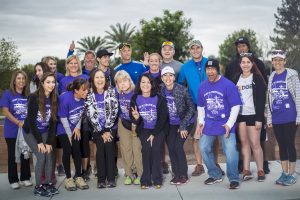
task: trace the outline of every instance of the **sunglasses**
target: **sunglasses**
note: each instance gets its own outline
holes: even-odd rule
[[[240,53],[241,58],[242,57],[247,56],[248,57],[252,57],[252,53]]]
[[[119,48],[119,50],[121,50],[125,47],[127,47],[131,48],[131,45],[128,43],[122,43]]]
[[[278,55],[276,54],[285,55],[285,52],[281,50],[274,50],[273,52],[272,50],[272,55]]]

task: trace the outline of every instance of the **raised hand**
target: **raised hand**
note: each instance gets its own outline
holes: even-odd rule
[[[70,52],[71,51],[74,51],[75,47],[75,44],[73,39],[72,42],[69,47]]]
[[[140,116],[140,115],[136,106],[133,108],[132,106],[132,114],[135,120],[138,120]]]
[[[145,66],[149,66],[149,53],[148,52],[144,52],[143,56],[144,54],[144,60],[140,60],[140,62],[142,62]]]

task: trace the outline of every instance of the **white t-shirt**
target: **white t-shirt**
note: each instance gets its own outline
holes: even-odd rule
[[[239,78],[237,85],[239,91],[241,96],[242,104],[239,114],[242,115],[256,115],[255,110],[253,98],[253,92],[252,88],[253,84],[252,85],[253,79],[253,75],[252,73],[249,77],[245,78],[242,77],[242,74]]]

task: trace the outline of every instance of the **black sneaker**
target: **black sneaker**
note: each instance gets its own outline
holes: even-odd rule
[[[105,182],[101,182],[97,184],[97,188],[101,189],[106,188],[106,183]]]
[[[107,185],[108,188],[112,188],[116,187],[116,182],[114,181],[109,181]]]
[[[44,186],[45,187],[47,191],[51,193],[51,195],[59,194],[59,192],[57,188],[56,188],[54,184],[50,183]]]
[[[189,180],[187,176],[180,176],[180,179],[179,177],[180,184],[184,184],[188,183]]]
[[[230,188],[228,189],[238,189],[239,187],[239,182],[235,181],[231,181],[233,182],[230,182]]]
[[[178,177],[174,177],[170,182],[171,185],[180,185],[181,183],[180,184],[180,179]]]
[[[34,195],[38,195],[44,197],[50,197],[51,195],[52,194],[48,191],[47,190],[43,185],[38,186],[40,187],[35,186],[34,191]]]
[[[263,170],[265,174],[269,174],[270,172],[269,165],[268,161],[264,161],[263,164]]]
[[[86,180],[86,182],[90,180],[89,174],[90,174],[88,170],[85,170],[84,172],[83,170],[82,177],[84,180],[85,182]]]
[[[213,178],[211,177],[209,178],[203,182],[207,185],[213,185],[211,184],[219,183],[223,181],[222,178]]]
[[[222,176],[225,176],[225,173],[222,169],[218,163],[215,165],[221,170]]]

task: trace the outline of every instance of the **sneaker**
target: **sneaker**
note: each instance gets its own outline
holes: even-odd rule
[[[207,185],[213,185],[211,184],[219,183],[223,181],[222,178],[213,178],[211,177],[209,178],[203,182]]]
[[[59,192],[57,188],[55,188],[55,185],[51,183],[48,184],[43,187],[45,187],[47,191],[51,193],[51,195],[59,194]]]
[[[76,191],[77,189],[73,178],[72,177],[70,178],[66,178],[64,181],[64,183],[66,190],[71,191]]]
[[[76,187],[82,190],[86,189],[90,188],[89,187],[82,177],[76,177],[75,180]]]
[[[155,187],[156,189],[160,189],[162,185],[160,184],[156,184]]]
[[[14,189],[19,189],[20,188],[20,184],[17,182],[10,184],[11,188]]]
[[[243,172],[243,160],[239,160],[238,163],[238,168],[239,174],[242,174]]]
[[[221,170],[222,176],[225,176],[225,173],[222,169],[218,163],[215,165]]]
[[[283,171],[281,175],[275,182],[276,184],[283,185],[283,184],[287,178],[288,175],[284,172]]]
[[[180,182],[180,178],[176,177],[174,177],[170,182],[171,185],[180,185],[181,183]]]
[[[263,164],[263,170],[265,174],[269,174],[270,172],[269,165],[268,161],[264,161]]]
[[[180,176],[179,180],[180,184],[184,184],[188,183],[189,180],[187,176]]]
[[[229,189],[238,189],[239,187],[239,182],[235,181],[232,181],[231,183],[230,181],[230,185]]]
[[[23,180],[25,181],[21,181],[18,183],[22,186],[28,187],[33,185],[33,183],[29,180]]]
[[[140,185],[141,183],[140,177],[138,177],[134,179],[133,184],[136,185]]]
[[[128,176],[127,175],[124,181],[124,185],[131,185],[132,183],[132,179]]]
[[[253,178],[253,177],[252,173],[248,170],[244,170],[243,173],[243,180],[246,181],[247,181]]]
[[[162,173],[164,174],[168,174],[169,172],[169,167],[167,163],[166,162],[162,162]]]
[[[114,181],[109,181],[107,185],[108,188],[112,188],[116,187],[116,182]]]
[[[294,176],[290,174],[289,175],[288,174],[286,178],[284,182],[283,180],[283,185],[286,186],[290,186],[296,183],[296,180]]]
[[[263,170],[259,170],[258,173],[258,179],[257,177],[258,182],[262,182],[265,181],[266,177],[265,178],[265,174]]]
[[[141,189],[149,189],[151,187],[148,185],[141,185]]]
[[[34,195],[37,195],[45,197],[50,197],[51,195],[52,194],[48,191],[46,189],[43,185],[38,186],[40,187],[35,186],[34,191]]]
[[[202,164],[197,164],[195,167],[194,171],[192,172],[192,176],[199,176],[204,173],[205,173],[205,172],[204,168]]]
[[[86,182],[90,180],[89,173],[86,169],[84,172],[83,170],[82,177],[84,180],[85,182],[86,180]]]
[[[62,166],[61,164],[57,166],[57,175],[60,176],[65,176],[65,173],[63,165]]]
[[[97,184],[97,188],[101,189],[106,188],[106,183],[104,182],[100,182]]]

